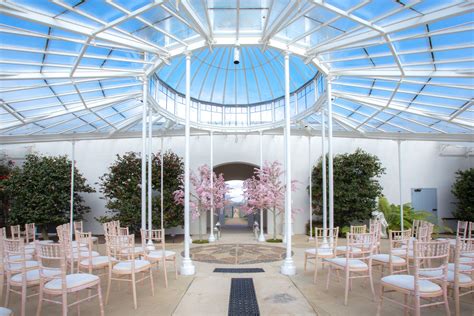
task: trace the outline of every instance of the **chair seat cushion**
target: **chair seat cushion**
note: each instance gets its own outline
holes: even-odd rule
[[[33,269],[35,270],[30,270],[26,272],[26,281],[28,282],[39,283],[40,278],[40,274],[39,269]],[[46,277],[53,277],[61,274],[61,270],[59,268],[55,269],[47,269],[43,270],[43,275]],[[21,284],[23,280],[23,273],[21,273],[14,275],[11,279],[12,283]]]
[[[13,315],[13,314],[12,310],[9,309],[4,307],[0,307],[0,316],[9,316]]]
[[[385,263],[389,263],[390,259],[390,255],[388,254],[376,254],[372,255],[372,260]],[[398,264],[402,264],[406,262],[406,260],[400,257],[393,255],[391,257],[392,263]]]
[[[459,260],[460,263],[474,264],[474,258],[468,257],[460,257]]]
[[[98,276],[90,274],[83,273],[74,274],[66,275],[66,286],[68,290],[72,288],[89,284],[100,280]],[[44,287],[49,290],[62,290],[62,279],[54,279],[54,280],[47,282]]]
[[[131,272],[132,268],[132,262],[131,260],[129,261],[122,261],[114,265],[113,269],[114,271],[123,272]],[[135,262],[135,269],[136,271],[144,269],[150,266],[150,262],[147,260],[134,260]]]
[[[89,256],[89,252],[87,251],[85,251],[80,253],[81,258],[87,257]],[[91,251],[91,253],[92,257],[96,257],[100,255],[99,253],[95,251]],[[79,257],[79,252],[73,252],[73,257],[74,259],[78,259]],[[70,254],[68,254],[67,257],[69,259],[71,258]]]
[[[153,258],[157,258],[157,259],[165,257],[172,257],[176,255],[176,253],[172,251],[164,250],[166,251],[160,250],[156,250],[154,251],[150,251],[147,255],[147,257]]]
[[[336,249],[337,251],[342,252],[346,252],[348,247],[346,246],[337,246]],[[361,249],[356,247],[350,247],[352,248],[351,251],[355,253],[360,252],[361,252]]]
[[[420,271],[420,275],[426,276],[429,277],[435,277],[442,276],[443,272],[440,270],[433,270],[431,271]],[[462,273],[458,273],[459,277],[459,282],[462,283],[469,283],[472,281],[471,277],[467,275]],[[447,277],[449,282],[454,282],[455,275],[454,271],[448,271],[448,275]]]
[[[381,280],[382,284],[386,284],[395,286],[403,289],[410,290],[414,291],[414,276],[410,275],[404,275],[398,274],[400,275],[392,275],[384,277]],[[428,280],[419,280],[419,286],[420,292],[426,293],[430,293],[434,292],[441,291],[441,287],[435,283]]]
[[[461,256],[463,257],[474,258],[474,252],[469,252],[465,253],[462,253]]]
[[[402,256],[406,256],[407,252],[407,249],[405,248],[393,248],[391,252],[393,254],[391,255]],[[413,252],[413,250],[408,250],[408,256],[409,258],[413,258],[414,257]]]
[[[132,251],[132,249],[124,249],[120,252],[123,254],[130,254],[128,253],[140,254],[144,252],[143,249],[143,247],[139,246],[135,246]]]
[[[349,264],[349,268],[360,269],[367,269],[368,265],[363,261],[358,259],[354,259],[338,258],[330,258],[324,260],[342,267],[345,267],[347,263]]]
[[[9,261],[16,261],[25,260],[29,260],[31,261],[33,257],[31,254],[25,254],[24,258],[22,255],[10,255],[9,257]],[[4,262],[6,263],[7,259],[6,257]]]
[[[96,266],[104,266],[109,264],[109,257],[107,256],[95,256],[97,257],[92,257],[91,262],[89,259],[85,259],[81,260],[80,265],[83,266],[87,267],[91,264],[93,267]],[[112,258],[112,261],[116,261],[117,260]]]
[[[461,264],[459,264],[459,270],[462,271],[467,271],[472,269],[473,268],[469,265]],[[448,263],[448,270],[450,271],[454,271],[455,269],[455,264],[453,263]]]
[[[21,270],[23,267],[23,262],[18,262],[20,263],[11,263],[6,265],[6,268],[8,268],[12,270]],[[26,269],[30,269],[36,267],[40,266],[39,265],[38,261],[31,260],[27,260],[26,262],[25,260],[25,265]]]
[[[330,248],[310,248],[305,250],[305,253],[313,255],[317,255],[316,254],[325,256],[326,255],[333,255],[333,250]]]

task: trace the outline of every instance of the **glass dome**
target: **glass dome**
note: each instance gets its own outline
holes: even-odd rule
[[[284,56],[282,52],[274,48],[268,48],[264,50],[261,46],[244,46],[240,48],[240,64],[234,64],[234,46],[227,47],[205,48],[193,52],[191,59],[192,68],[191,87],[191,98],[206,102],[227,105],[262,103],[282,97],[284,93]],[[185,93],[185,57],[181,55],[172,59],[170,65],[165,65],[157,72],[157,76],[171,88],[181,93]],[[290,59],[290,90],[296,90],[313,78],[317,72],[316,66],[311,63],[306,64],[299,56],[292,55]]]

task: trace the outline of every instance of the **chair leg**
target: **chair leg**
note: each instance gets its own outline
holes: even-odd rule
[[[460,296],[459,287],[455,286],[454,288],[454,292],[455,310],[455,314],[456,316],[460,316],[461,315],[460,310]]]
[[[163,257],[163,269],[165,284],[165,288],[169,287],[168,286],[167,272],[166,263],[166,257]]]
[[[346,307],[348,299],[348,295],[350,283],[350,271],[348,270],[346,270],[345,277],[345,293],[344,304]]]
[[[64,292],[62,294],[62,314],[63,316],[67,316],[68,310],[67,294],[68,293]]]
[[[384,290],[383,285],[381,285],[380,290],[380,295],[377,307],[377,310],[376,315],[379,316],[380,316],[383,300],[383,296]]]
[[[111,285],[111,280],[112,276],[111,267],[109,267],[108,277],[107,290],[106,294],[105,303],[107,306],[109,297]]]
[[[369,278],[371,290],[374,302],[375,300],[376,302],[376,296],[374,287],[372,274],[372,270],[369,268]]]
[[[416,296],[415,294],[414,299],[415,316],[421,316],[420,298],[420,296]]]
[[[4,283],[4,276],[2,273],[0,276],[0,301],[3,297],[3,293]],[[3,271],[2,272],[3,274]]]
[[[100,315],[103,316],[104,316],[104,308],[102,295],[100,281],[99,282],[97,288],[99,303],[100,311]]]
[[[42,308],[43,298],[43,285],[41,281],[40,282],[39,289],[39,293],[38,297],[39,297],[37,309],[36,315],[39,316],[40,316]]]
[[[76,308],[77,310],[77,315],[80,316],[80,305],[81,304],[77,303]],[[79,295],[79,291],[77,291],[76,294],[76,302],[77,302],[80,300]],[[89,289],[88,291],[90,291]]]
[[[326,290],[330,289],[329,288],[330,277],[332,269],[331,265],[329,264],[327,277],[326,284]]]
[[[26,283],[26,276],[24,279],[24,283],[22,284],[21,293],[21,316],[25,316],[26,312],[25,310],[26,308],[27,290]]]
[[[443,300],[444,302],[446,315],[450,316],[450,311],[448,299],[448,290],[446,284],[443,288]]]
[[[152,292],[152,296],[154,296],[155,295],[154,290],[154,283],[152,271],[152,267],[150,266],[149,272],[150,276],[151,288]],[[167,281],[166,283],[166,288],[167,286]],[[166,274],[166,269],[165,272]]]
[[[173,262],[175,274],[175,280],[177,280],[178,272],[177,273],[176,261],[176,257],[174,257]]]
[[[10,283],[8,277],[7,278],[7,285],[6,292],[5,303],[5,307],[8,307],[9,302],[10,288]]]
[[[306,272],[307,268],[307,255],[305,252],[304,265],[304,272]]]
[[[133,297],[134,305],[134,309],[137,309],[137,304],[136,287],[136,280],[135,273],[132,273],[131,278],[132,276],[132,287]]]
[[[313,281],[316,285],[317,279],[317,274],[318,270],[317,265],[317,257],[315,258],[314,269],[314,276]]]

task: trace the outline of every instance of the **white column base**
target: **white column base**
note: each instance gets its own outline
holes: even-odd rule
[[[308,240],[312,241],[313,239],[314,241],[314,237],[309,237]]]
[[[183,258],[180,269],[180,274],[186,276],[194,275],[195,273],[195,267],[191,259],[189,258]]]
[[[148,240],[146,247],[148,251],[149,250],[151,251],[155,250],[155,247],[152,240]]]
[[[265,242],[266,240],[264,235],[262,231],[261,232],[258,238],[259,243],[260,242]]]
[[[280,270],[281,274],[286,275],[295,275],[296,273],[296,268],[295,266],[292,258],[286,258],[283,263]]]
[[[215,234],[210,234],[208,240],[210,243],[213,242],[217,241],[216,240],[215,236],[213,235]]]

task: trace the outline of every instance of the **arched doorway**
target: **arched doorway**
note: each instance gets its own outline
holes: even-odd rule
[[[246,215],[241,209],[243,201],[243,181],[253,176],[255,168],[259,167],[250,163],[240,162],[232,162],[230,163],[226,163],[215,166],[213,170],[217,175],[222,173],[226,182],[230,188],[227,198],[229,202],[225,209],[215,213],[215,223],[219,222],[223,230],[240,230],[247,231],[252,230],[252,228],[254,221],[260,222],[260,218],[258,214],[254,215]],[[264,214],[264,228],[266,231],[266,214]],[[210,223],[210,218],[208,218],[208,226]]]

